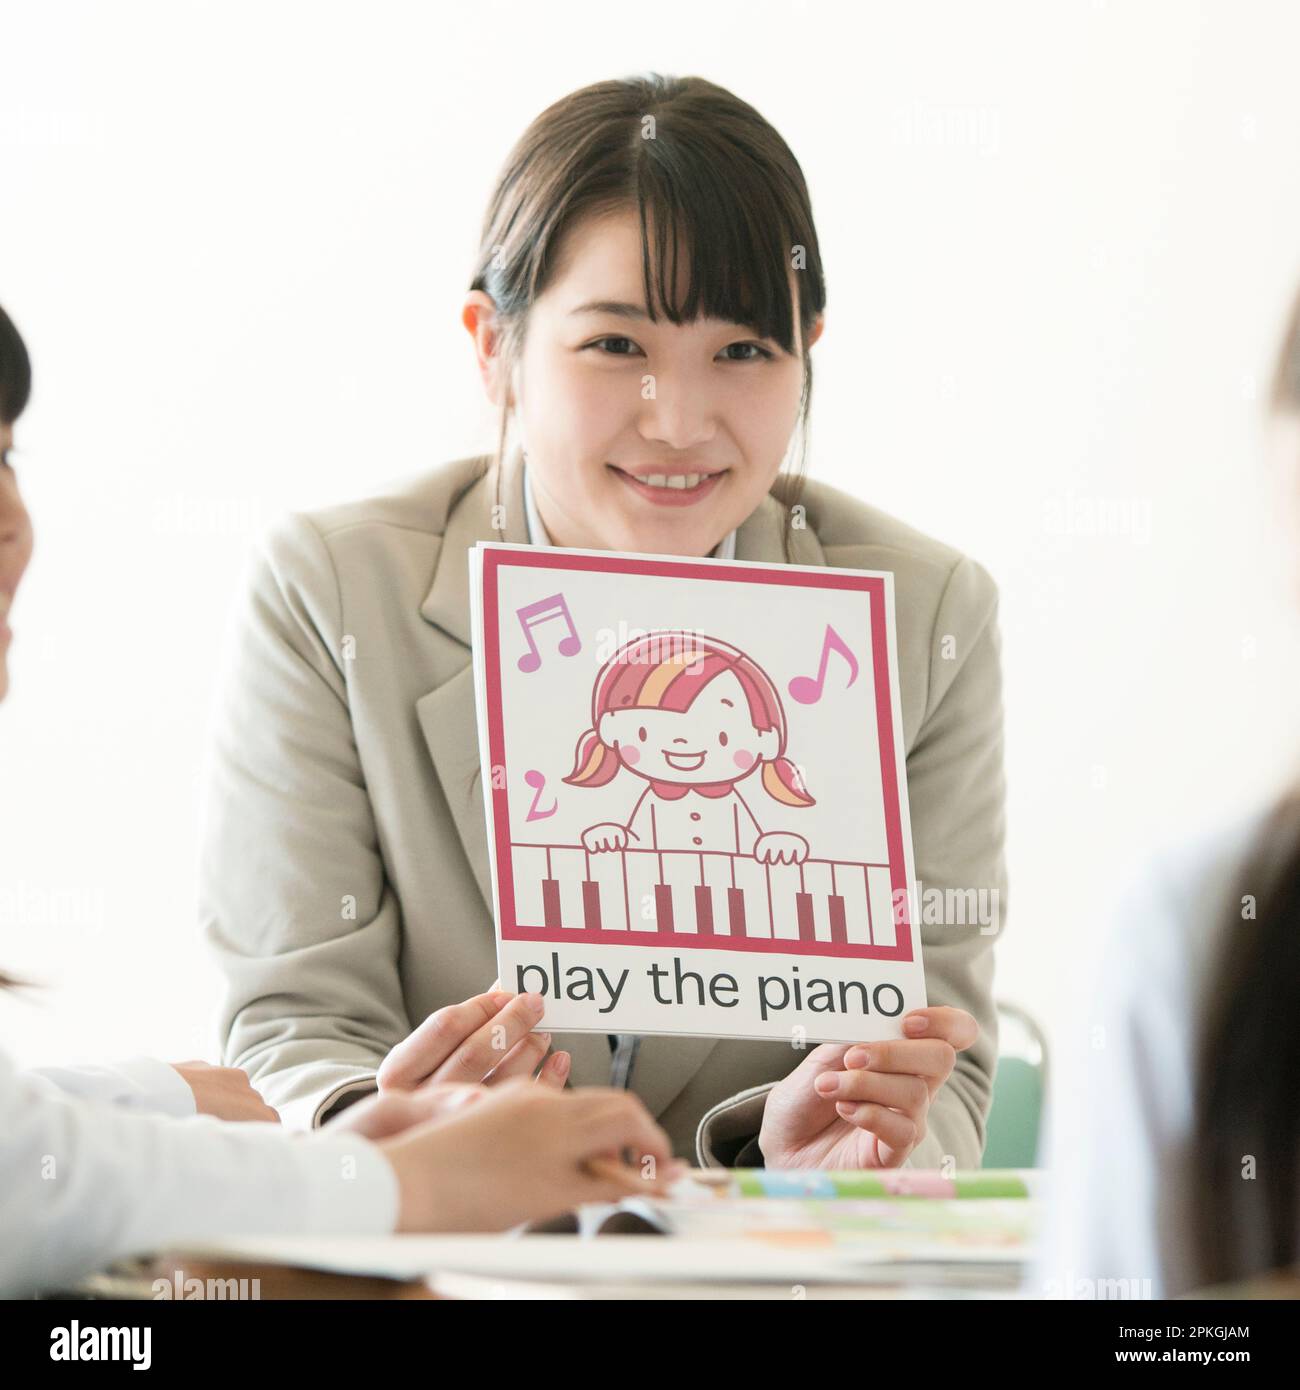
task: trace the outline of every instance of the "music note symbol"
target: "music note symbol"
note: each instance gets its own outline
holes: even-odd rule
[[[528,822],[547,818],[555,813],[559,802],[553,801],[551,809],[544,811],[538,811],[537,806],[546,781],[544,774],[537,770],[531,769],[524,772],[524,781],[535,790],[526,819]]]
[[[847,662],[851,673],[845,687],[850,688],[859,674],[859,663],[855,656],[832,626],[828,624],[825,633],[817,677],[798,676],[791,679],[788,685],[789,695],[800,704],[813,704],[821,700],[830,652],[835,649]]]
[[[581,649],[581,644],[564,596],[558,593],[521,607],[515,611],[528,642],[529,651],[518,659],[518,668],[525,673],[535,672],[540,666],[542,661],[532,629],[536,626],[554,617],[562,616],[568,628],[568,634],[559,641],[558,648],[561,655],[572,656]]]

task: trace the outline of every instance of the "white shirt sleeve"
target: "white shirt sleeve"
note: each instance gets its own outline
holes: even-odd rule
[[[1194,1288],[1189,1188],[1197,1042],[1207,962],[1221,931],[1229,892],[1245,841],[1238,826],[1212,838],[1201,838],[1159,858],[1123,895],[1090,975],[1077,999],[1055,1059],[1040,1162],[1045,1169],[1043,1227],[1037,1256],[1023,1290],[1032,1297],[1095,1299],[1170,1298]]]
[[[189,1085],[173,1067],[152,1057],[135,1057],[120,1062],[98,1065],[55,1066],[29,1069],[25,1075],[58,1092],[86,1100],[102,1101],[130,1111],[159,1113],[178,1118],[194,1116],[196,1112],[195,1097]]]
[[[377,1147],[356,1133],[321,1131],[302,1136],[265,1123],[227,1123],[206,1115],[180,1121],[59,1094],[47,1081],[23,1075],[0,1053],[0,1296],[14,1296],[76,1279],[117,1258],[188,1240],[235,1234],[388,1234],[396,1228],[399,1197],[396,1175]]]

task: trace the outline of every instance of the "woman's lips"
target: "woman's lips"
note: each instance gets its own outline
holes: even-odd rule
[[[614,465],[608,465],[618,478],[638,494],[657,505],[671,507],[686,507],[700,502],[716,489],[727,470],[712,474],[692,488],[681,488],[650,485]]]
[[[692,771],[699,770],[702,766],[707,753],[703,751],[697,753],[685,754],[670,753],[666,751],[662,754],[669,766],[678,771]]]

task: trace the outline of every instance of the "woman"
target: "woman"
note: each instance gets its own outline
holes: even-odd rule
[[[1269,805],[1166,853],[1132,885],[1116,917],[1069,1044],[1048,1127],[1044,1158],[1052,1188],[1042,1252],[1026,1292],[1053,1298],[1166,1298],[1292,1266],[1300,1259],[1300,968],[1300,785]],[[1270,447],[1293,496],[1300,471],[1300,294],[1282,341],[1270,399]]]
[[[180,1120],[140,1109],[187,1111],[175,1095],[192,1063],[173,1072],[157,1063],[125,1069],[60,1069],[42,1076],[22,1073],[0,1052],[0,1295],[10,1296],[70,1281],[120,1256],[220,1234],[380,1234],[393,1231],[488,1230],[560,1214],[580,1202],[609,1200],[648,1190],[640,1176],[597,1176],[587,1163],[627,1148],[668,1163],[668,1141],[635,1099],[612,1091],[565,1094],[553,1086],[507,1085],[496,1096],[479,1088],[432,1087],[378,1098],[315,1136],[295,1136],[269,1124],[225,1124],[213,1116]],[[33,533],[12,466],[13,425],[29,399],[30,367],[24,344],[0,308],[0,701],[8,691],[12,604],[32,553]],[[197,1083],[193,1102],[260,1119],[265,1108],[246,1084],[228,1076],[214,1088]],[[498,1013],[505,995],[483,1003],[483,1013]],[[672,1170],[660,1168],[656,1191]],[[0,990],[15,984],[0,974]]]
[[[458,460],[359,502],[290,518],[270,537],[258,564],[218,728],[201,891],[204,928],[227,973],[226,1059],[246,1068],[289,1124],[314,1125],[354,1097],[435,1079],[481,1080],[475,1057],[435,1064],[452,1025],[443,1010],[494,978],[494,932],[471,668],[467,553],[480,539],[894,571],[903,713],[916,868],[924,886],[1004,894],[1002,726],[995,586],[984,570],[956,552],[837,490],[778,475],[797,420],[808,421],[812,346],[822,331],[825,291],[807,188],[794,155],[757,111],[706,80],[651,78],[600,83],[567,96],[535,119],[506,163],[486,217],[476,272],[463,311],[488,397],[501,411],[496,457]],[[799,1052],[782,1043],[673,1037],[644,1039],[631,1082],[675,1142],[704,1163],[978,1166],[996,1054],[991,923],[924,927],[927,988],[939,1006],[914,1012],[900,1040]],[[612,1039],[565,1036],[576,1083],[607,1079]],[[533,1033],[522,1061],[539,1064],[549,1040]]]

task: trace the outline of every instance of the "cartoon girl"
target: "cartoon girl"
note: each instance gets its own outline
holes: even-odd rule
[[[782,706],[773,681],[749,656],[721,640],[680,631],[656,631],[625,644],[598,673],[593,691],[592,726],[578,741],[573,772],[563,780],[569,785],[595,787],[609,783],[623,766],[647,783],[625,824],[603,821],[583,831],[583,844],[591,853],[631,848],[716,851],[749,856],[766,863],[799,863],[808,857],[809,844],[800,834],[764,830],[737,786],[761,768],[761,789],[785,807],[800,808],[815,804],[794,764],[785,756],[786,728]]]

